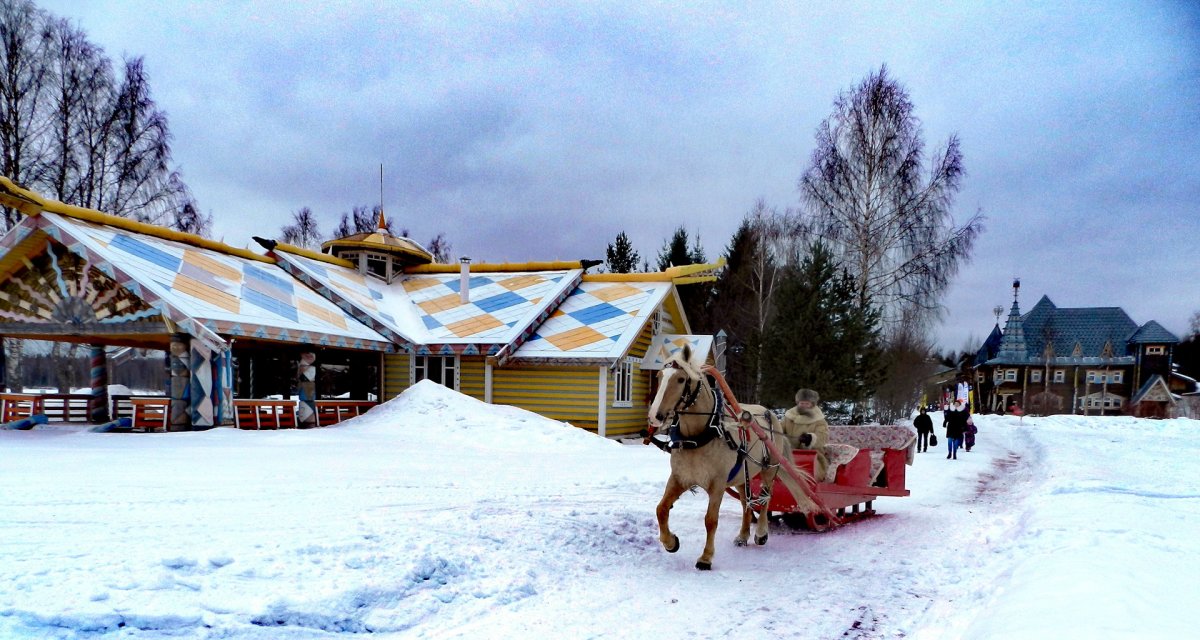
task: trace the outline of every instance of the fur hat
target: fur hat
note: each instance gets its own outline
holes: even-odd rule
[[[809,389],[801,389],[796,392],[795,399],[797,405],[801,402],[805,401],[810,402],[815,406],[819,400],[819,396],[816,391]]]

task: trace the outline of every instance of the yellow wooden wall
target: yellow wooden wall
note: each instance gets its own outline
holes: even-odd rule
[[[384,401],[391,400],[408,388],[410,373],[409,369],[410,357],[407,353],[384,354],[384,376],[382,399]]]
[[[606,437],[637,435],[647,424],[646,416],[649,404],[653,400],[649,396],[651,385],[651,378],[658,372],[642,370],[637,362],[632,366],[633,378],[632,406],[628,408],[617,408],[612,406],[616,391],[614,377],[609,372],[608,391],[608,403],[606,425]],[[639,361],[645,356],[652,339],[652,323],[647,322],[627,354]]]
[[[383,397],[385,401],[394,398],[409,387],[410,371],[410,356],[406,354],[385,354],[384,359],[384,390]],[[485,378],[485,365],[483,356],[460,356],[459,361],[459,392],[480,400],[484,400]]]
[[[461,356],[459,360],[459,392],[481,401],[485,400],[485,362],[483,356]]]
[[[493,402],[497,404],[508,404],[529,410],[552,419],[566,421],[578,427],[595,432],[597,428],[598,367],[544,367],[510,366],[493,370]]]

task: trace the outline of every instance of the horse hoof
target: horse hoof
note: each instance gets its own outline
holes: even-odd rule
[[[674,553],[678,551],[680,547],[680,543],[677,534],[673,538],[673,546],[671,547],[664,546],[667,552]]]
[[[768,538],[768,534],[765,534],[760,537],[756,536],[755,541],[756,545],[762,546],[766,544]]]
[[[712,566],[710,562],[698,561],[695,566],[699,570],[706,571],[711,570]]]
[[[735,545],[739,547],[743,547],[747,546],[748,542],[746,539],[738,538],[739,539],[735,539]]]

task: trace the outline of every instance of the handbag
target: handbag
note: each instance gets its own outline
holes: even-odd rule
[[[938,441],[936,435],[932,434],[931,433],[928,440],[928,444],[931,446],[937,446]]]

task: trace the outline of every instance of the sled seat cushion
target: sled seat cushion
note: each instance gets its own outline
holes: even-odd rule
[[[859,449],[851,445],[834,443],[826,445],[824,451],[828,464],[825,478],[819,480],[825,482],[832,483],[836,481],[837,472],[838,468],[852,460],[858,453]]]

